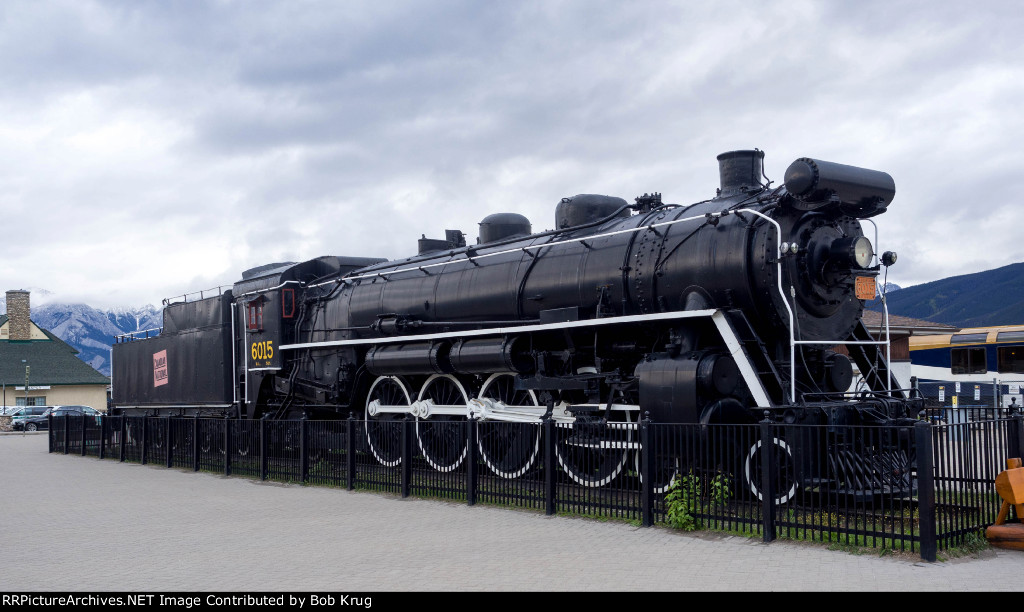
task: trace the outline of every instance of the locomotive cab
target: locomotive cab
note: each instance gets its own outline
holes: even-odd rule
[[[269,398],[295,392],[287,382],[295,365],[286,359],[280,347],[298,340],[301,321],[309,314],[310,305],[303,299],[313,294],[308,286],[323,283],[325,288],[337,287],[338,278],[351,271],[384,261],[380,259],[327,256],[299,263],[287,262],[262,266],[243,272],[242,279],[233,286],[237,313],[234,333],[236,349],[239,359],[236,378],[241,411],[249,417],[261,417],[286,408],[284,403]]]

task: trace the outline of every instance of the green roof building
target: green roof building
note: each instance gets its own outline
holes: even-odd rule
[[[78,351],[48,331],[38,327],[30,319],[29,292],[20,290],[7,291],[7,315],[0,315],[0,383],[3,405],[86,405],[102,411],[106,410],[109,379],[76,357]]]

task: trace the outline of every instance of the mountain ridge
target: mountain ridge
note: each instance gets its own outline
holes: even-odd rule
[[[139,307],[116,307],[108,309],[99,309],[80,303],[48,302],[31,308],[31,319],[38,326],[49,331],[79,351],[78,357],[104,375],[110,376],[110,351],[116,335],[162,327],[162,311],[151,305]],[[0,308],[6,314],[6,300],[0,297]]]
[[[886,295],[886,302],[890,313],[965,328],[994,326],[1024,323],[1024,261],[985,271],[954,276],[900,289]],[[870,310],[881,310],[881,300],[876,300],[865,305]]]

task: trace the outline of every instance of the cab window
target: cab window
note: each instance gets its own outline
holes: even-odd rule
[[[295,289],[287,288],[282,290],[281,297],[281,306],[282,318],[289,319],[295,317]]]
[[[247,326],[249,330],[258,331],[263,329],[263,301],[261,297],[252,301],[247,304]]]

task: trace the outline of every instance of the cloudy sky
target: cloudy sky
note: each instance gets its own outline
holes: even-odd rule
[[[530,217],[535,231],[551,228],[558,199],[578,193],[604,193],[627,198],[659,190],[667,202],[688,203],[712,197],[718,184],[717,153],[755,147],[766,151],[766,173],[778,183],[791,160],[806,156],[887,171],[896,179],[897,196],[880,222],[880,248],[901,255],[888,280],[905,286],[1024,261],[1024,36],[1024,13],[1016,2],[758,2],[442,1],[120,2],[8,0],[0,5],[0,208],[3,212],[2,289],[35,287],[97,306],[138,305],[236,280],[243,269],[274,261],[299,260],[326,254],[397,258],[413,254],[419,236],[442,237],[445,228],[460,228],[474,241],[479,220],[491,212],[516,211]]]

